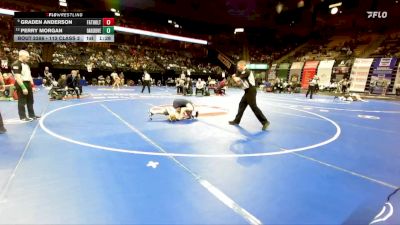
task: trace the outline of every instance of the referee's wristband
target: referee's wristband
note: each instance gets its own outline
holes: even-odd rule
[[[21,85],[20,86],[22,90],[23,90],[27,89],[25,85],[23,84]]]

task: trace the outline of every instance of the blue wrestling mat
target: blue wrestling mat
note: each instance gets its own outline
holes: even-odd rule
[[[22,123],[18,120],[17,102],[0,102],[0,108],[8,132],[0,137],[0,224],[319,224],[400,224],[399,191],[388,201],[387,197],[400,186],[399,148],[400,122],[400,106],[398,102],[372,100],[348,103],[335,100],[331,97],[315,95],[314,100],[306,99],[303,94],[274,94],[259,92],[257,96],[258,104],[271,123],[267,131],[261,131],[261,125],[248,107],[239,126],[232,126],[227,123],[234,118],[243,91],[229,88],[226,96],[197,97],[193,96],[177,96],[174,88],[152,88],[152,94],[140,94],[141,87],[116,89],[88,87],[83,90],[89,95],[85,98],[62,101],[49,101],[46,89],[35,93],[35,111],[43,117],[38,121]],[[195,104],[200,114],[198,119],[170,123],[162,115],[149,121],[149,107],[171,105],[174,98],[187,98]]]

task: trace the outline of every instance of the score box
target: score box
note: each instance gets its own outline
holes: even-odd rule
[[[102,30],[102,34],[114,34],[114,27],[112,26],[103,26]]]
[[[103,26],[114,26],[115,23],[114,18],[103,18]]]

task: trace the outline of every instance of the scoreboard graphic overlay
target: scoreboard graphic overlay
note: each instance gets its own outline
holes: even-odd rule
[[[14,42],[114,42],[114,13],[110,12],[81,12],[73,13],[69,12],[63,13],[26,12],[25,12],[16,12],[14,16]]]

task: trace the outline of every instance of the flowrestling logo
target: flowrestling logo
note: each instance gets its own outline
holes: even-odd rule
[[[387,11],[367,11],[368,17],[369,18],[378,18],[382,19],[383,18],[387,18],[388,14]]]

